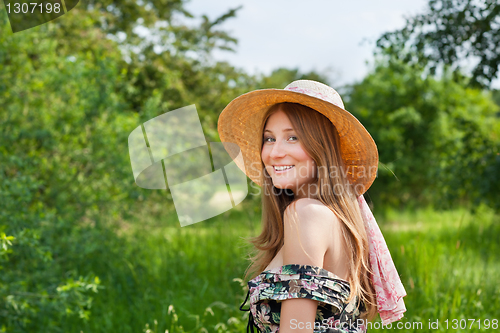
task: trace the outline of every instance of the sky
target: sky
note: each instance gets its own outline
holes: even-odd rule
[[[373,62],[373,52],[377,38],[385,32],[401,28],[405,25],[405,18],[425,11],[428,0],[353,0],[349,1],[329,0],[310,0],[306,1],[288,0],[238,0],[234,1],[220,0],[191,0],[185,8],[197,17],[205,13],[212,20],[233,8],[243,5],[235,18],[229,19],[219,27],[238,39],[235,53],[220,51],[214,53],[215,59],[226,60],[233,65],[253,74],[260,73],[269,74],[272,70],[280,67],[297,68],[302,72],[313,70],[327,74],[333,87],[361,80],[368,72],[370,68],[366,61]]]

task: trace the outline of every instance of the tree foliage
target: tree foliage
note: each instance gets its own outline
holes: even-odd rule
[[[217,140],[216,118],[222,107],[248,87],[251,78],[228,64],[214,62],[209,54],[216,48],[225,48],[236,41],[217,29],[218,25],[235,14],[232,10],[213,21],[203,18],[199,26],[190,26],[174,19],[175,12],[190,16],[183,9],[183,1],[119,2],[104,3],[84,2],[56,21],[16,34],[11,34],[5,10],[0,16],[0,331],[13,332],[40,331],[63,332],[64,322],[73,317],[87,320],[91,314],[93,298],[97,296],[100,288],[110,286],[106,273],[88,265],[88,256],[104,258],[115,250],[109,246],[120,242],[107,221],[118,221],[129,213],[133,204],[157,193],[139,188],[133,182],[127,145],[128,134],[141,123],[165,112],[190,104],[196,104],[208,139]],[[134,32],[140,22],[149,27],[160,27],[162,39],[168,47],[158,50],[152,41]],[[157,198],[168,205],[172,198],[163,190]],[[124,42],[118,38],[120,32],[129,34]]]
[[[351,87],[347,108],[354,113],[372,135],[378,147],[380,160],[378,177],[369,192],[382,204],[391,206],[432,204],[440,208],[452,206],[460,202],[486,203],[499,209],[498,200],[500,165],[500,121],[497,115],[499,108],[492,99],[491,93],[471,88],[466,88],[464,82],[456,82],[450,74],[446,74],[440,79],[423,75],[425,68],[394,61],[381,61],[375,66],[374,70],[361,81]]]
[[[303,73],[297,68],[292,69],[284,68],[278,68],[273,70],[270,75],[261,77],[257,84],[258,88],[263,89],[273,88],[278,89],[282,89],[290,83],[296,80],[312,80],[324,83],[325,84],[329,84],[327,76],[314,71]]]
[[[500,3],[496,0],[429,0],[428,7],[426,12],[407,19],[406,26],[402,29],[383,34],[377,41],[377,45],[382,52],[389,54],[409,63],[426,63],[432,75],[440,65],[452,66],[456,71],[459,76],[463,62],[478,60],[472,71],[472,78],[470,82],[471,86],[487,87],[498,75],[500,63]]]

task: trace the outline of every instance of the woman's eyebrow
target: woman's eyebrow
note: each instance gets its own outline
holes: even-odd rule
[[[286,128],[288,129],[283,129],[282,132],[294,131],[293,130],[292,128]],[[271,130],[265,129],[264,132],[268,132],[273,133]]]

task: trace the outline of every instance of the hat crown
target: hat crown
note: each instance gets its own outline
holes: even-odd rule
[[[344,104],[338,92],[329,86],[322,83],[310,80],[296,80],[287,85],[284,89],[285,90],[301,93],[305,94],[312,97],[318,98],[325,101],[335,105],[345,110]]]

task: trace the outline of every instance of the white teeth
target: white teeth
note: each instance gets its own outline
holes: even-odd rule
[[[281,171],[292,168],[293,166],[293,165],[291,166],[274,166],[274,169],[277,171]]]

